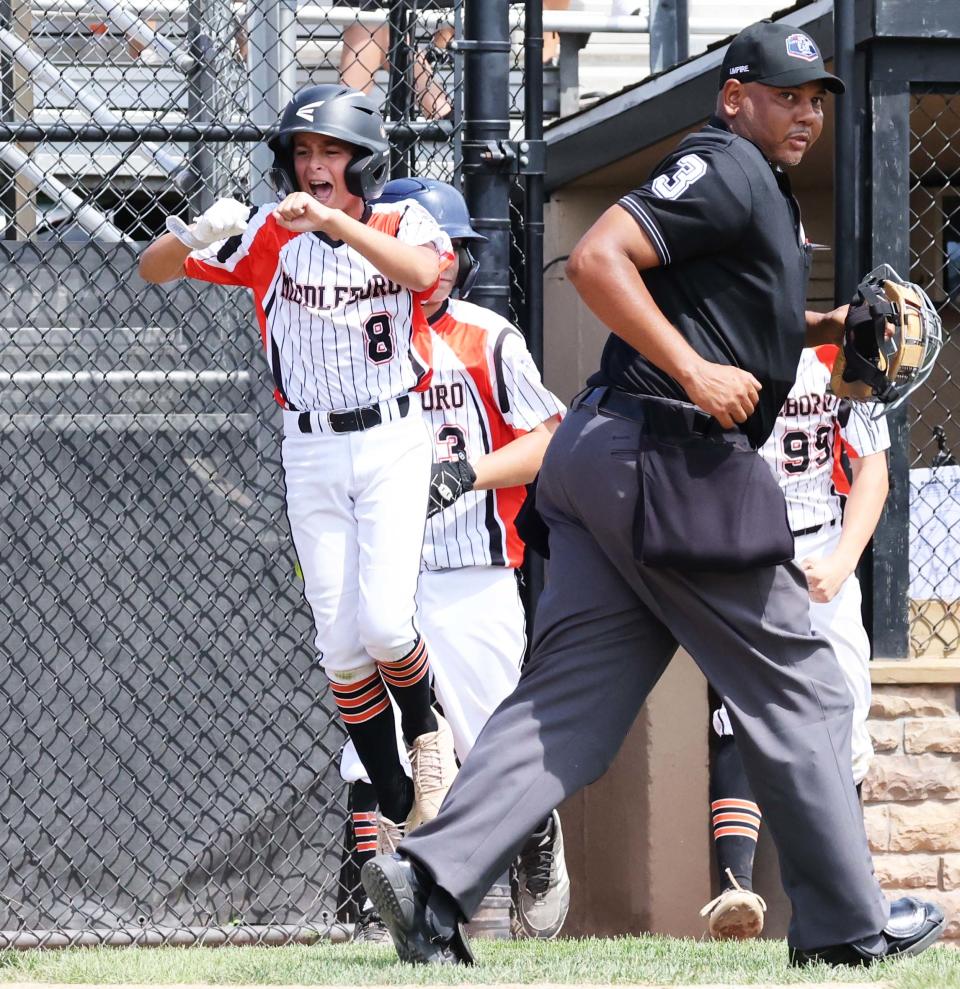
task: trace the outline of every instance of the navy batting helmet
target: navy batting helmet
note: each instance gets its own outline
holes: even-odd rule
[[[297,133],[314,133],[336,138],[356,147],[357,151],[347,167],[345,174],[347,189],[351,194],[367,200],[377,198],[386,182],[389,165],[389,146],[383,119],[376,105],[362,93],[346,86],[329,84],[308,86],[298,92],[283,110],[276,133],[268,139],[268,147],[274,152],[274,163],[270,178],[279,194],[285,195],[298,190],[293,163],[293,135]]]
[[[417,202],[429,212],[452,240],[485,242],[486,238],[472,228],[468,207],[461,193],[453,186],[435,179],[423,178],[398,178],[387,183],[378,201],[382,203],[390,203],[408,199]],[[466,297],[475,283],[480,265],[465,242],[458,249],[460,266],[456,286],[462,298]]]

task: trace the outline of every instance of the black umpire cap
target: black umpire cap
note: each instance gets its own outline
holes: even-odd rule
[[[722,63],[720,89],[729,78],[745,82],[757,82],[772,86],[793,87],[820,80],[826,89],[834,93],[843,93],[845,89],[843,81],[826,71],[822,55],[818,47],[809,35],[795,26],[772,21],[768,19],[747,26],[730,43]]]

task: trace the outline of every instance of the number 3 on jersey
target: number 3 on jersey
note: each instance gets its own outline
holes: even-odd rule
[[[675,170],[672,175],[663,174],[656,177],[651,184],[652,191],[660,198],[674,200],[678,198],[692,185],[706,174],[706,165],[702,158],[695,154],[690,154],[682,157],[677,161]]]
[[[386,313],[374,313],[366,321],[363,328],[366,339],[366,349],[368,360],[376,364],[386,363],[393,358],[395,351],[395,345],[391,317]]]
[[[459,454],[466,452],[466,441],[463,429],[457,425],[445,424],[436,432],[436,441],[438,449],[437,462],[446,462],[458,459]]]

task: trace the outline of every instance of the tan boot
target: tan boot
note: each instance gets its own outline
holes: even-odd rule
[[[703,917],[707,917],[710,936],[717,940],[732,939],[741,940],[755,938],[762,932],[764,921],[763,915],[767,908],[763,899],[757,894],[741,887],[729,869],[725,871],[733,885],[703,907],[699,914]]]
[[[406,822],[406,834],[410,833],[414,828],[436,817],[441,804],[455,777],[457,769],[452,732],[446,720],[437,714],[438,730],[424,734],[416,738],[408,750],[413,778],[415,795],[414,802]]]
[[[397,847],[404,836],[405,830],[403,824],[397,824],[378,811],[377,816],[377,854],[391,854],[396,851]]]

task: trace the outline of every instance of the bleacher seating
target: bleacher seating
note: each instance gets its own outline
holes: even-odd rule
[[[579,73],[581,101],[585,102],[599,95],[608,95],[649,76],[650,53],[649,36],[595,31],[579,55]],[[694,55],[704,50],[711,44],[753,22],[769,15],[785,6],[784,0],[741,0],[737,3],[718,4],[715,0],[687,0],[691,30],[689,54]],[[609,15],[612,0],[571,0],[571,10],[581,10],[596,15]],[[701,33],[707,25],[717,25],[719,21],[724,30]],[[645,17],[648,13],[648,2],[638,3],[638,8]]]
[[[103,106],[131,123],[161,118],[172,123],[186,113],[188,86],[181,70],[172,65],[153,66],[136,60],[118,28],[89,15],[73,0],[32,0],[34,9],[29,43],[73,89],[102,95]],[[649,74],[649,36],[644,33],[619,33],[594,31],[579,55],[579,106],[638,81]],[[336,81],[341,45],[341,28],[317,16],[323,5],[297,27],[297,83]],[[742,0],[738,5],[724,4],[719,25],[716,0],[689,0],[691,54],[781,6],[776,0]],[[78,168],[91,177],[116,168],[141,180],[154,174],[142,161],[126,166],[122,146],[105,147],[93,160],[80,148],[40,146],[34,152],[40,165],[68,181],[76,182]],[[64,88],[52,88],[34,79],[32,116],[39,122],[58,120],[82,124],[88,116]],[[512,111],[519,132],[522,109],[522,8],[514,8],[512,37],[515,67],[511,73]],[[185,43],[187,2],[161,1],[167,15],[160,15],[158,27],[175,44]],[[545,112],[548,118],[560,114],[559,69],[551,66],[545,76]],[[596,18],[610,14],[611,0],[571,0],[571,10]],[[383,99],[387,78],[383,71],[377,79],[378,95]],[[561,59],[577,55],[568,41],[566,51],[561,35]],[[723,30],[703,34],[704,24],[712,23]],[[646,17],[646,1],[638,12]]]

